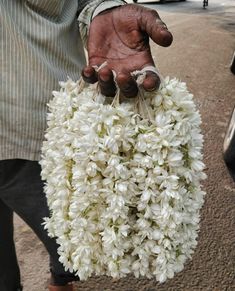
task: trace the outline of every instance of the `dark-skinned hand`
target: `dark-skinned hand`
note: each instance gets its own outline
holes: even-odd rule
[[[147,66],[154,66],[154,62],[151,54],[149,42],[149,37],[157,44],[166,47],[170,45],[173,39],[171,34],[167,29],[166,25],[160,19],[158,13],[154,10],[148,9],[138,5],[131,4],[127,4],[122,6],[116,7],[105,11],[95,17],[92,21],[90,26],[87,46],[88,50],[89,65],[84,68],[82,74],[85,81],[89,83],[94,83],[98,81],[101,93],[107,96],[114,96],[116,89],[112,70],[116,71],[116,81],[122,94],[127,97],[134,97],[138,94],[138,89],[135,78],[130,73],[136,70],[140,70]],[[160,81],[158,75],[149,71],[142,85],[146,91],[151,91],[158,88]],[[107,61],[107,65],[100,69],[97,73],[93,66],[99,66]]]

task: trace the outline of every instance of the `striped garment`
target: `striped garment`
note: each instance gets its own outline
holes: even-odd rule
[[[58,81],[66,80],[68,76],[76,81],[80,76],[81,70],[85,63],[85,58],[82,40],[86,42],[87,32],[92,16],[108,8],[123,4],[122,0],[112,0],[108,1],[98,0],[9,0],[0,0],[0,58],[2,71],[1,76],[0,109],[0,160],[11,159],[39,160],[41,147],[46,127],[47,102],[52,98],[51,91],[59,89]]]

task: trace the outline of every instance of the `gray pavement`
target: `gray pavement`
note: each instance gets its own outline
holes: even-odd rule
[[[205,203],[201,213],[201,230],[199,235],[198,246],[192,259],[186,266],[184,270],[172,279],[161,285],[152,280],[142,279],[137,279],[130,277],[117,281],[105,277],[93,278],[85,282],[77,283],[78,290],[87,291],[108,291],[113,290],[122,291],[235,291],[235,253],[234,249],[235,239],[235,185],[229,176],[222,159],[222,148],[223,138],[228,120],[235,102],[235,76],[230,73],[229,66],[235,46],[235,0],[209,0],[209,6],[206,10],[202,8],[202,1],[193,0],[184,2],[173,2],[162,5],[157,3],[143,4],[149,7],[156,9],[174,35],[174,42],[170,48],[162,48],[152,44],[152,50],[157,66],[163,75],[175,76],[186,82],[190,90],[195,96],[195,100],[201,112],[203,123],[202,127],[205,138],[204,154],[208,178],[205,183],[204,188],[207,192]],[[47,269],[47,255],[41,244],[29,228],[16,217],[16,240],[24,282],[25,291],[45,291],[46,278],[48,274]]]

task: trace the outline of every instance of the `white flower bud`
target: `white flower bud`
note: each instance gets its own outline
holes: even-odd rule
[[[86,172],[89,176],[94,177],[95,177],[95,176],[97,173],[98,168],[96,164],[93,162],[89,162],[87,165]]]

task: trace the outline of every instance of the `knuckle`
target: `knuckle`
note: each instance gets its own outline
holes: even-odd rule
[[[104,67],[98,70],[98,78],[103,81],[107,82],[110,81],[108,82],[113,82],[113,74],[112,70],[107,67]]]

